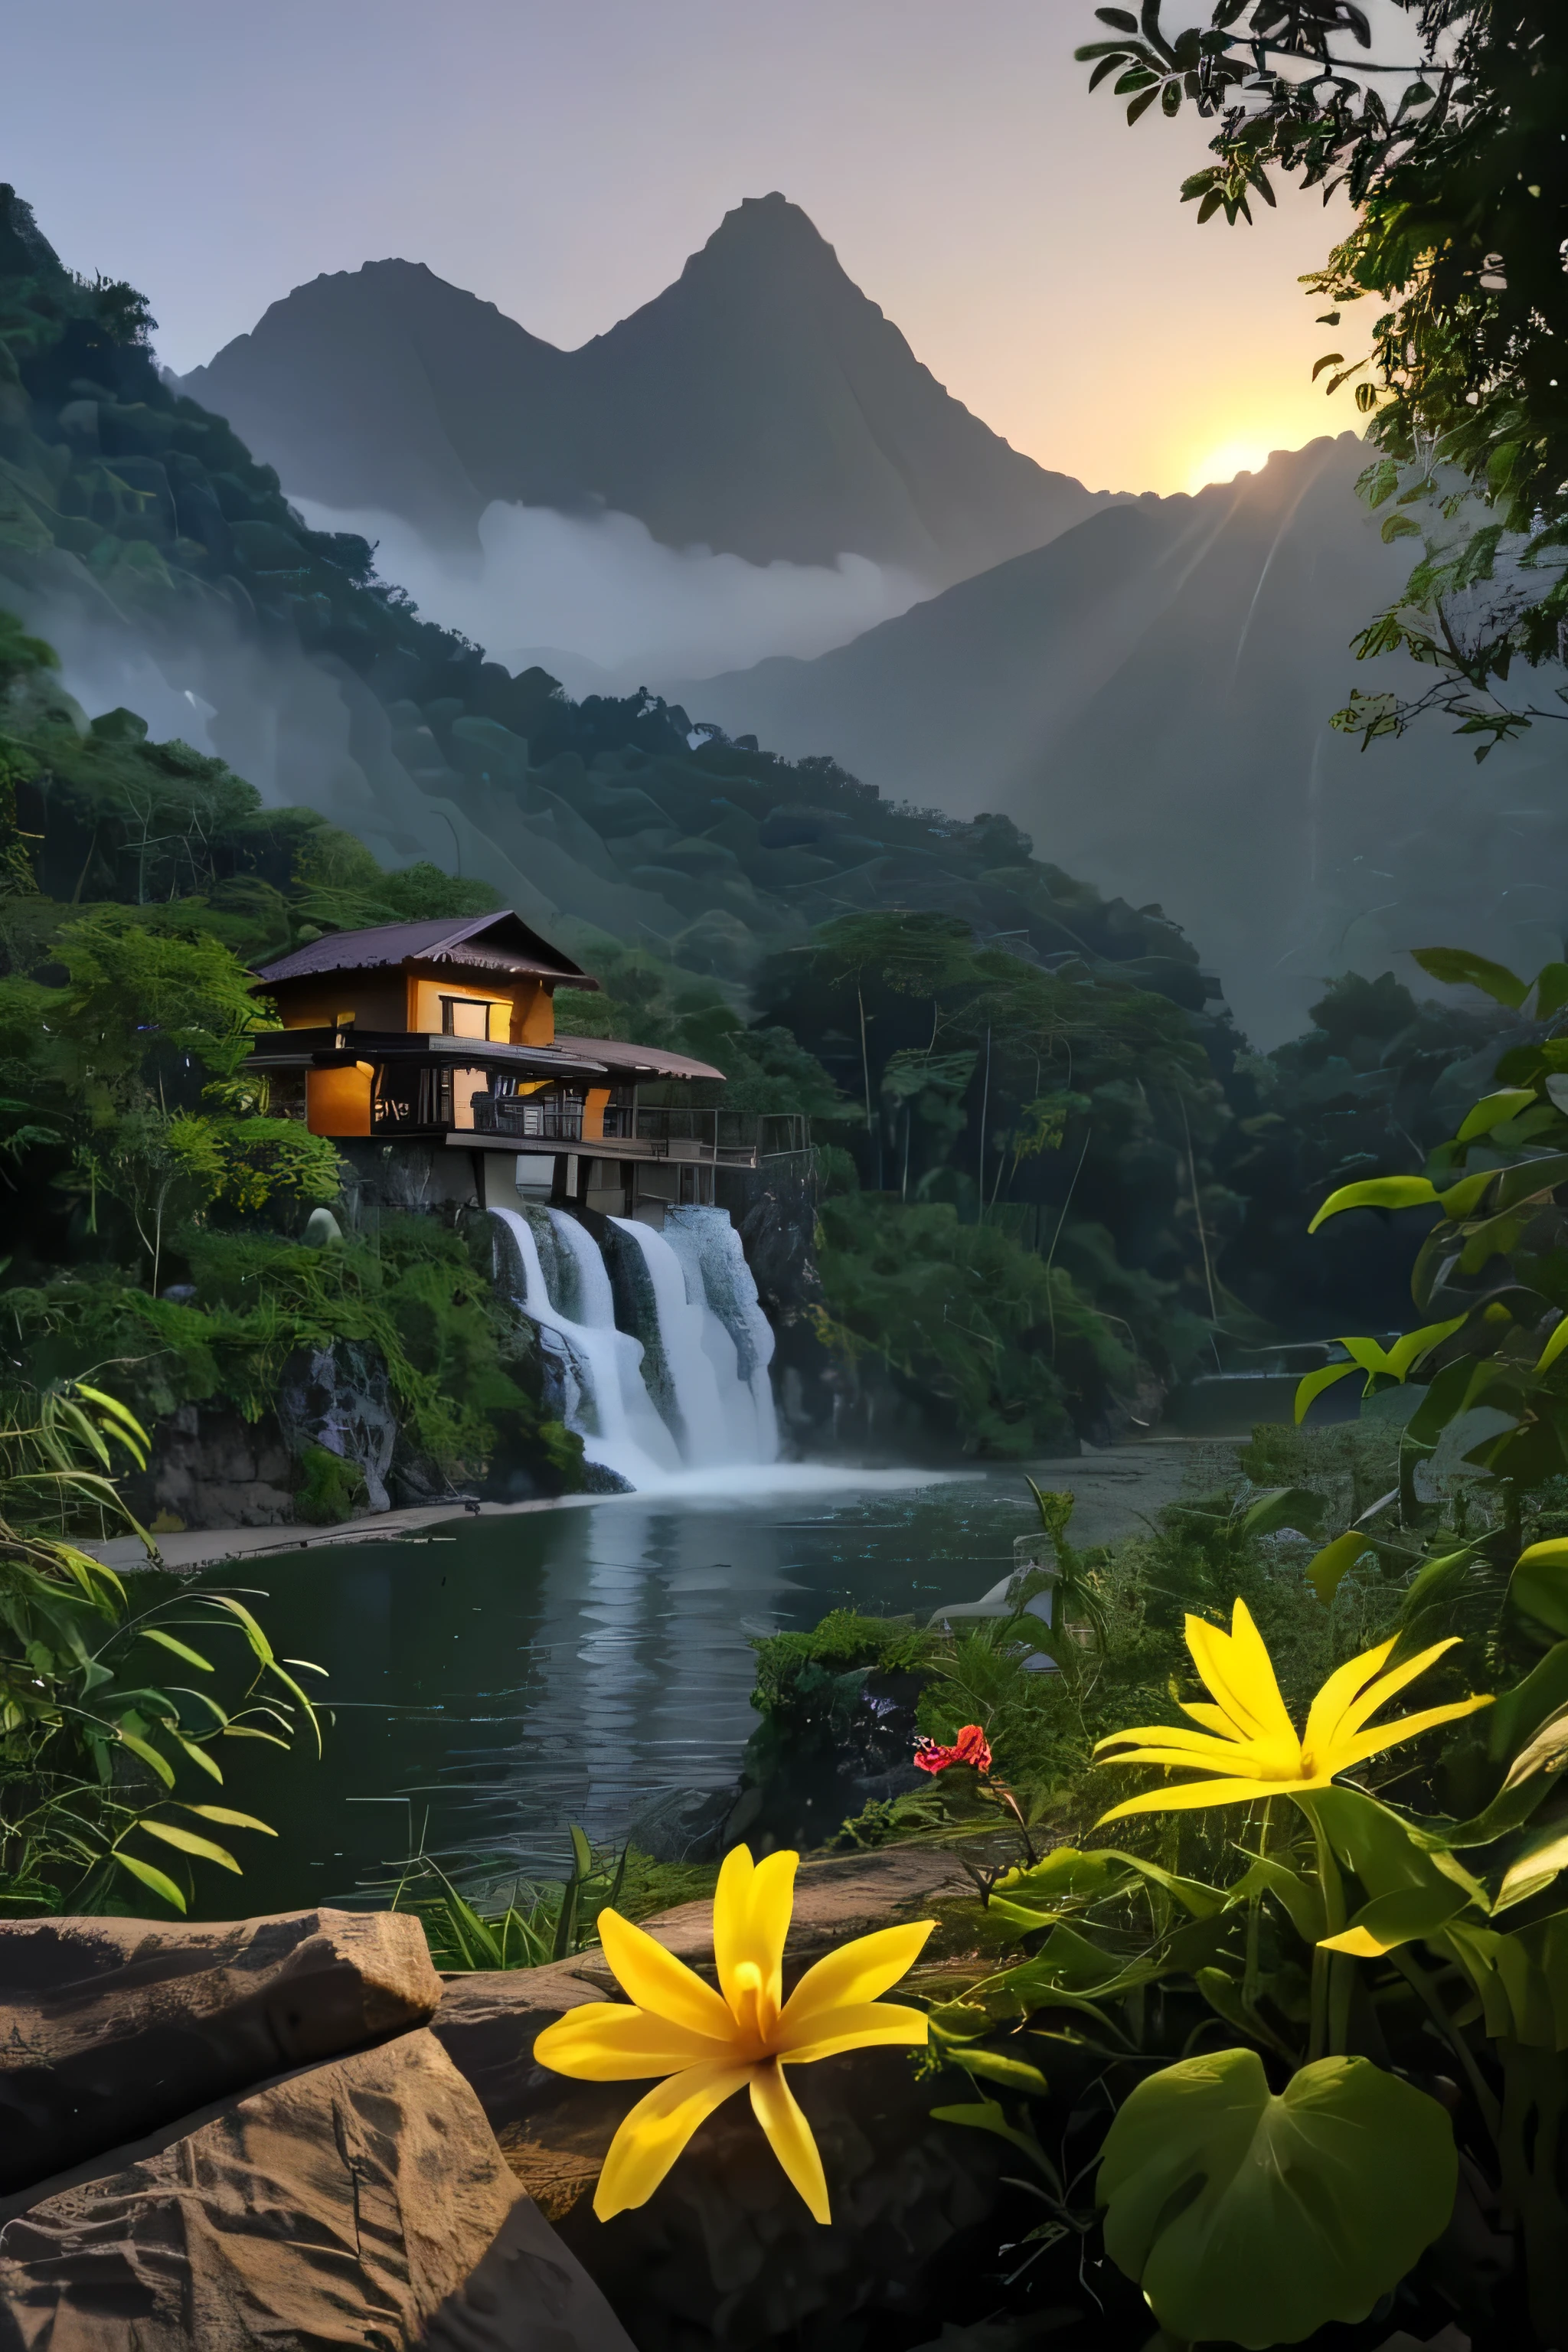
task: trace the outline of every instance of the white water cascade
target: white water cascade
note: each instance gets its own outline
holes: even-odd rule
[[[498,1246],[498,1274],[538,1328],[555,1365],[565,1423],[582,1437],[586,1459],[633,1489],[657,1488],[682,1471],[771,1464],[778,1454],[777,1425],[768,1370],[774,1342],[730,1218],[721,1209],[689,1207],[670,1211],[663,1234],[635,1220],[609,1219],[603,1249],[579,1219],[560,1209],[492,1210],[512,1244]]]

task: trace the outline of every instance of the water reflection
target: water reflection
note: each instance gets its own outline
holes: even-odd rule
[[[428,1849],[459,1868],[481,1860],[529,1873],[555,1874],[564,1866],[573,1821],[601,1843],[616,1838],[637,1804],[666,1789],[728,1786],[752,1728],[752,1636],[813,1622],[836,1604],[924,1617],[939,1599],[984,1591],[1001,1573],[1029,1510],[1021,1474],[999,1473],[936,1485],[888,1480],[726,1496],[710,1492],[606,1498],[581,1507],[464,1523],[434,1538],[282,1558],[266,1564],[267,1617],[281,1649],[325,1664],[333,1718],[323,1762],[246,1749],[228,1775],[227,1799],[279,1824],[278,1843],[246,1840],[246,1907],[267,1910],[345,1896],[377,1879],[423,1830]]]

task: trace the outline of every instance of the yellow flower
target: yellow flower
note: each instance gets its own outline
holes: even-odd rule
[[[1458,1636],[1436,1643],[1389,1672],[1382,1671],[1396,1644],[1393,1639],[1349,1661],[1329,1676],[1311,1704],[1304,1735],[1298,1737],[1279,1689],[1269,1655],[1243,1601],[1236,1600],[1230,1634],[1192,1615],[1185,1618],[1185,1637],[1196,1666],[1215,1704],[1183,1702],[1183,1709],[1203,1730],[1157,1725],[1122,1731],[1097,1743],[1096,1761],[1101,1764],[1146,1763],[1196,1770],[1211,1777],[1129,1798],[1101,1817],[1104,1822],[1136,1812],[1201,1807],[1324,1789],[1341,1773],[1435,1726],[1461,1717],[1491,1702],[1488,1696],[1475,1696],[1366,1730],[1369,1717],[1451,1647]]]
[[[718,1992],[650,1937],[610,1909],[599,1914],[597,1926],[606,1959],[634,2005],[593,2002],[572,2011],[536,2037],[535,2060],[563,2074],[600,2081],[668,2077],[627,2113],[614,2137],[595,2196],[595,2212],[603,2221],[648,2200],[705,2117],[742,2087],[785,2172],[819,2223],[830,2221],[826,2186],[813,2134],[784,2079],[784,2068],[878,2044],[925,2045],[929,2029],[924,2012],[878,2000],[914,1963],[935,1922],[895,1927],[855,1940],[809,1968],[786,2002],[782,2000],[782,1966],[798,1854],[777,1852],[756,1865],[743,1845],[725,1857],[715,1892],[713,1930]]]

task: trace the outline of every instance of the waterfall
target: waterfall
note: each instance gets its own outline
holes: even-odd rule
[[[603,1250],[580,1219],[554,1208],[492,1212],[513,1246],[498,1252],[498,1271],[510,1256],[510,1287],[557,1362],[565,1423],[583,1438],[586,1459],[632,1488],[657,1487],[679,1470],[772,1463],[778,1454],[777,1427],[768,1369],[774,1344],[728,1213],[707,1207],[670,1211],[663,1235],[637,1221],[612,1217]]]
[[[654,1485],[679,1466],[679,1454],[643,1381],[641,1343],[616,1328],[608,1274],[589,1235],[573,1219],[556,1211],[543,1212],[543,1234],[555,1283],[548,1282],[533,1219],[503,1208],[490,1212],[512,1235],[522,1273],[521,1307],[544,1333],[553,1336],[566,1364],[564,1419],[583,1439],[585,1458],[636,1488]]]
[[[739,1234],[726,1211],[689,1205],[667,1212],[663,1237],[680,1265],[688,1298],[701,1315],[701,1345],[717,1370],[733,1459],[771,1464],[778,1455],[778,1423],[769,1370],[775,1345],[774,1334],[761,1307],[754,1279],[745,1259]]]

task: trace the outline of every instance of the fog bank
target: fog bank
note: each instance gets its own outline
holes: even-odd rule
[[[480,551],[470,559],[450,547],[435,547],[405,518],[375,510],[337,509],[298,497],[293,501],[314,529],[356,532],[377,545],[378,573],[405,589],[426,618],[460,630],[510,668],[525,667],[546,647],[586,666],[563,682],[578,690],[627,692],[658,676],[708,677],[779,654],[811,659],[909,610],[928,591],[910,574],[849,552],[829,567],[775,562],[764,565],[699,546],[678,551],[655,540],[642,520],[611,510],[585,516],[492,501],[479,521]]]

